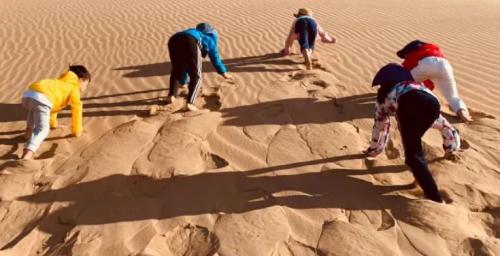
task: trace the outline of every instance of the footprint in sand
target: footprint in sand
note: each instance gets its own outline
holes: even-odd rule
[[[201,110],[193,111],[188,111],[184,112],[183,116],[186,117],[193,117],[202,115],[210,112],[210,110],[208,109],[199,109]]]
[[[395,159],[400,157],[401,155],[401,154],[398,148],[395,147],[394,142],[392,139],[390,139],[387,144],[385,151],[386,155],[388,159]]]
[[[461,142],[461,149],[464,150],[469,149],[470,147],[470,145],[468,141],[464,139],[461,139],[460,144]]]
[[[176,112],[182,109],[185,104],[184,100],[178,100],[173,103],[166,105],[154,105],[149,108],[148,112],[150,116],[153,116],[158,114],[161,112],[172,112],[170,113]]]
[[[319,60],[315,61],[313,59],[313,69],[317,69],[322,70],[326,72],[333,73],[333,69],[329,66],[320,62]]]
[[[207,153],[202,156],[203,160],[204,158],[205,165],[207,168],[208,169],[219,169],[225,167],[229,165],[229,162],[223,158],[215,154],[209,153]]]
[[[40,170],[44,167],[45,162],[44,161],[34,160],[24,160],[18,159],[16,160],[9,160],[4,163],[0,166],[1,173],[4,174],[14,174],[31,173],[36,172]]]

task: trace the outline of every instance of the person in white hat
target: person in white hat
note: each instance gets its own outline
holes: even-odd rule
[[[301,48],[301,52],[304,57],[307,70],[312,70],[312,55],[317,37],[320,37],[322,42],[327,43],[335,43],[337,39],[327,34],[324,30],[312,16],[312,11],[308,8],[300,8],[298,12],[293,15],[297,18],[293,23],[288,36],[285,42],[285,47],[281,52],[285,55],[290,54],[294,41],[298,40]]]

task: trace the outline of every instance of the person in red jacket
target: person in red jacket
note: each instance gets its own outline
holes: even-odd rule
[[[419,40],[414,40],[397,52],[398,57],[404,59],[402,64],[406,69],[410,70],[415,81],[424,83],[426,87],[432,90],[437,86],[437,87],[443,94],[451,108],[463,122],[468,122],[472,120],[469,113],[466,105],[459,95],[458,92],[452,66],[441,52],[440,48],[434,44],[423,42]]]

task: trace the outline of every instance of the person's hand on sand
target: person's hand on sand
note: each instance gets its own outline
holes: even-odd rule
[[[380,153],[376,152],[376,150],[369,147],[368,149],[362,151],[366,156],[373,157],[377,156]]]
[[[279,52],[285,56],[289,55],[290,53],[290,49],[286,48],[283,49]]]
[[[461,158],[457,151],[453,151],[455,152],[446,152],[444,156],[445,159],[455,162],[459,161]]]
[[[227,80],[233,80],[234,78],[231,74],[227,73],[223,73],[225,74],[222,74],[222,77]]]
[[[63,129],[67,127],[67,125],[56,124],[55,126],[51,126],[50,129],[54,130]]]
[[[467,110],[463,109],[461,109],[456,113],[459,119],[463,122],[468,123],[466,122],[470,122],[472,121],[472,117],[470,115]]]
[[[82,137],[80,136],[85,135],[83,134],[87,132],[83,131],[82,132],[74,134],[72,132],[71,137],[77,138],[78,137]]]

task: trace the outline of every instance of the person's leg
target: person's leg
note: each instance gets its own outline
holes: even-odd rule
[[[306,68],[309,70],[313,70],[312,55],[314,49],[317,35],[318,34],[317,25],[316,21],[312,19],[306,19],[307,25],[307,31],[308,39],[307,37],[309,47],[306,51]]]
[[[48,135],[50,130],[49,119],[50,121],[50,113],[51,109],[47,106],[40,103],[32,99],[28,99],[29,101],[28,106],[29,104],[33,114],[33,119],[34,127],[32,135],[28,141],[25,148],[22,158],[25,159],[31,159],[38,148]]]
[[[309,44],[309,36],[310,38],[308,27],[308,19],[303,18],[298,20],[297,21],[295,25],[295,33],[298,34],[298,39],[302,55],[303,55],[305,62],[306,67],[308,70],[312,69],[312,55],[311,57],[312,52],[311,48]]]
[[[189,83],[188,104],[188,108],[191,110],[195,110],[194,103],[200,91],[202,85],[202,81],[201,77],[202,73],[202,56],[200,48],[194,38],[189,44],[191,51],[191,55],[188,61],[187,66],[187,71],[189,75],[190,79]]]
[[[444,96],[454,112],[458,114],[461,114],[460,119],[466,119],[465,121],[469,121],[470,118],[467,107],[463,100],[459,96],[455,78],[454,77],[453,69],[450,63],[444,58],[439,58],[440,70],[439,76],[436,80],[437,86]]]
[[[314,50],[315,46],[316,39],[318,34],[318,27],[316,21],[313,19],[306,19],[307,25],[308,42],[309,48],[312,52]]]
[[[26,138],[24,139],[29,139],[32,135],[32,133],[34,128],[33,113],[30,108],[28,98],[24,98],[22,99],[22,103],[23,107],[27,110],[27,123],[24,137]]]
[[[430,127],[436,118],[436,114],[439,115],[439,103],[430,99],[422,99],[422,94],[409,92],[411,95],[405,95],[401,96],[397,113],[405,154],[405,162],[410,168],[416,180],[423,190],[426,197],[431,200],[438,202],[443,202],[442,198],[435,181],[430,171],[423,151],[421,138]],[[424,107],[421,109],[414,109],[417,104]],[[436,110],[437,103],[437,112]]]
[[[169,101],[172,102],[178,94],[179,82],[181,79],[186,65],[184,59],[185,61],[185,56],[184,45],[186,40],[182,40],[186,37],[173,36],[169,41],[168,45],[170,57],[172,68],[170,77],[169,92],[168,97],[169,95]]]
[[[301,51],[302,53],[305,49],[309,49],[309,42],[308,37],[309,39],[308,30],[308,24],[306,20],[307,19],[302,18],[302,19],[297,20],[295,24],[295,33],[298,34],[298,39]]]
[[[310,49],[304,49],[302,52],[303,57],[304,57],[306,68],[308,70],[312,70],[312,50]]]
[[[420,82],[422,82],[426,80],[430,80],[433,81],[434,77],[433,70],[435,69],[434,65],[435,65],[429,58],[425,58],[420,61],[419,61],[418,65],[411,70],[412,77],[413,77],[415,81]]]

